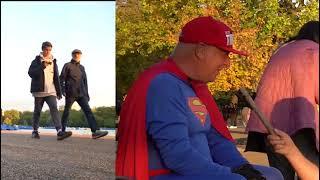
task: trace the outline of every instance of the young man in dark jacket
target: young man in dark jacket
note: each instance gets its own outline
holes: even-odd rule
[[[61,90],[59,82],[59,75],[58,68],[56,63],[56,59],[51,55],[52,45],[51,43],[46,41],[42,45],[42,51],[32,62],[29,68],[28,74],[32,78],[31,85],[31,92],[35,98],[35,103],[33,117],[33,127],[32,138],[40,139],[38,130],[39,126],[39,122],[40,114],[45,100],[48,105],[50,109],[51,116],[55,127],[57,131],[57,139],[61,140],[71,136],[73,132],[63,132],[62,129],[60,116],[57,107],[57,103],[56,98],[61,99]]]
[[[72,60],[64,65],[63,69],[60,76],[60,80],[62,89],[62,93],[65,97],[65,107],[62,118],[62,131],[65,131],[67,124],[70,108],[71,110],[72,105],[75,101],[79,104],[85,115],[92,133],[92,138],[95,139],[102,137],[108,134],[108,131],[103,132],[98,130],[96,120],[94,116],[88,103],[90,99],[89,97],[88,90],[87,79],[84,67],[80,63],[82,53],[79,49],[72,50]]]

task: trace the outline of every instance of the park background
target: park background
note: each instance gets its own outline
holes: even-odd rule
[[[71,53],[73,49],[79,49],[83,52],[81,63],[85,68],[87,74],[90,99],[89,103],[100,127],[114,127],[115,115],[115,15],[115,2],[101,1],[74,2],[70,1],[66,2],[50,2],[46,1],[34,2],[17,2],[1,1],[1,109],[2,111],[1,124],[30,126],[32,122],[32,118],[34,98],[30,92],[31,79],[28,74],[28,70],[32,60],[40,53],[42,41],[50,41],[53,45],[52,54],[57,60],[59,72],[61,72],[63,65],[71,60]],[[70,113],[69,126],[74,127],[88,127],[87,122],[77,103],[75,102]],[[41,113],[40,122],[40,127],[53,127],[47,104],[45,102]],[[64,108],[65,99],[58,100],[58,105],[61,115]]]
[[[184,0],[171,1],[167,0],[152,1],[148,0],[119,0],[115,2],[71,2],[67,3],[47,2],[18,4],[14,2],[1,3],[1,24],[1,43],[2,47],[1,60],[1,89],[2,123],[10,124],[31,125],[33,98],[29,92],[30,82],[27,71],[31,61],[39,51],[42,41],[51,40],[45,30],[40,33],[33,32],[36,28],[26,28],[26,32],[21,33],[20,29],[33,26],[24,25],[29,22],[36,24],[40,22],[51,30],[58,27],[51,24],[54,22],[59,25],[58,32],[53,34],[58,38],[53,40],[53,53],[58,59],[60,71],[64,63],[70,59],[70,52],[73,47],[93,52],[84,55],[83,63],[86,68],[89,80],[89,92],[92,97],[91,105],[99,126],[106,127],[114,127],[115,113],[115,99],[121,100],[139,73],[151,65],[169,56],[177,42],[181,28],[184,24],[195,17],[203,15],[209,15],[224,22],[233,29],[235,37],[235,47],[246,51],[250,54],[247,58],[236,55],[231,55],[231,67],[221,72],[215,82],[208,84],[211,92],[220,107],[230,102],[231,96],[237,92],[240,87],[246,87],[252,94],[255,92],[262,73],[270,57],[277,47],[296,34],[303,24],[311,20],[319,20],[319,2],[314,0],[270,0],[266,1],[254,0],[221,0],[217,1],[201,0],[190,1]],[[78,107],[74,107],[70,115],[70,126],[86,127],[87,123],[84,116]],[[45,104],[39,126],[53,126],[47,106]],[[48,22],[45,15],[39,15],[44,6],[49,9]],[[49,16],[51,12],[60,12],[63,7],[65,11],[58,16]],[[64,99],[59,101],[59,111],[63,110]],[[246,105],[244,100],[240,97],[239,108]],[[33,10],[39,13],[33,16],[27,13]],[[15,66],[18,60],[23,62],[21,66]],[[75,34],[71,29],[79,26]],[[41,17],[41,19],[34,19],[30,17]],[[69,46],[62,44],[70,42]],[[100,60],[104,55],[106,60]],[[12,67],[18,68],[13,72]],[[27,38],[25,42],[20,40]],[[112,68],[116,68],[116,74]],[[39,40],[34,40],[35,36]]]
[[[174,0],[176,1],[164,0],[155,1],[149,0],[118,0],[116,5],[117,9],[116,14],[116,93],[118,102],[125,95],[139,73],[153,64],[169,56],[176,45],[181,28],[189,21],[194,18],[200,16],[211,16],[227,24],[233,30],[234,36],[234,47],[249,52],[249,57],[243,57],[236,55],[231,55],[231,65],[229,69],[222,71],[214,82],[208,84],[210,90],[218,105],[222,107],[230,102],[232,95],[237,94],[240,87],[246,87],[252,96],[256,90],[261,76],[271,55],[279,46],[297,33],[304,23],[313,20],[319,20],[319,1],[315,0],[245,0],[220,0],[216,1],[208,0]],[[247,105],[244,99],[239,96],[239,109]]]

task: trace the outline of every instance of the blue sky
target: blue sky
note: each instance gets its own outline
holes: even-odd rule
[[[71,51],[74,49],[79,49],[83,52],[81,62],[85,67],[88,79],[89,92],[91,99],[89,103],[91,107],[106,106],[115,106],[115,96],[115,2],[93,2],[1,2],[1,106],[3,110],[13,109],[24,110],[33,110],[33,105],[34,99],[30,91],[30,87],[31,79],[28,75],[28,69],[32,60],[41,52],[41,44],[45,41],[50,41],[53,45],[52,54],[57,60],[59,72],[62,70],[63,65],[71,60]],[[58,101],[58,106],[64,105],[64,98]],[[45,103],[43,110],[49,109]],[[73,108],[79,108],[76,104]]]

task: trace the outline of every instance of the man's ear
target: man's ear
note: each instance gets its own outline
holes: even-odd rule
[[[195,51],[195,56],[197,60],[203,60],[205,58],[206,54],[206,45],[202,43],[200,43],[196,45],[195,49],[194,53]]]

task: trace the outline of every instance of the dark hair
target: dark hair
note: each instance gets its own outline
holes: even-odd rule
[[[291,38],[286,42],[289,42],[295,40],[300,40],[305,39],[313,41],[319,44],[319,21],[309,21],[303,25],[299,31],[299,33],[295,36]]]
[[[52,44],[50,42],[46,41],[42,43],[42,49],[43,51],[44,47],[52,47]]]

